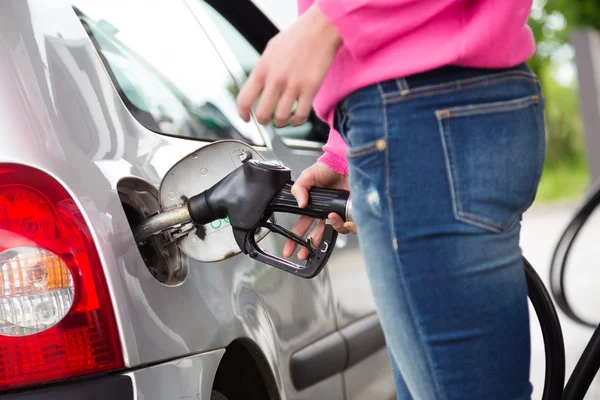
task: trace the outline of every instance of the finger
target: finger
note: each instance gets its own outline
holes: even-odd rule
[[[308,118],[312,109],[312,101],[314,96],[309,93],[304,93],[306,94],[301,94],[298,100],[298,104],[293,116],[291,120],[291,125],[296,126],[302,125]]]
[[[310,168],[303,171],[299,178],[295,182],[291,189],[291,193],[296,199],[300,208],[304,208],[308,204],[309,196],[309,190],[314,186],[316,182],[315,175]]]
[[[306,216],[301,216],[296,222],[294,226],[292,227],[291,232],[301,237],[304,237],[309,228],[313,224],[314,218]],[[288,239],[284,245],[283,254],[284,258],[289,258],[294,252],[297,248],[298,244],[290,239]]]
[[[313,247],[318,247],[322,239],[324,231],[325,221],[321,220],[309,235],[311,239],[311,243]],[[306,260],[310,257],[310,252],[307,248],[303,247],[298,254],[298,260]]]
[[[272,79],[267,82],[256,109],[256,117],[258,122],[263,125],[268,124],[273,115],[275,107],[279,99],[284,87],[283,81],[280,79]]]
[[[345,224],[344,222],[344,227],[351,233],[357,233],[357,228],[355,224],[356,223],[350,222],[346,222]]]
[[[296,100],[297,96],[297,92],[295,90],[291,90],[287,89],[284,93],[278,103],[275,113],[275,125],[278,127],[282,127],[288,124],[291,114],[293,105]]]
[[[333,228],[340,233],[341,233],[345,234],[350,232],[349,231],[344,225],[344,221],[341,216],[335,213],[331,213],[327,216]]]
[[[252,106],[260,94],[264,87],[265,80],[264,74],[258,65],[250,74],[246,82],[237,97],[237,107],[239,116],[247,123],[250,119],[250,115]]]

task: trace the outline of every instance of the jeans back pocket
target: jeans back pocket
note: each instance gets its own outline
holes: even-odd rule
[[[510,230],[534,200],[542,171],[545,148],[544,131],[541,98],[535,95],[512,100],[457,107],[436,111],[437,115],[455,216],[459,220],[495,232]]]

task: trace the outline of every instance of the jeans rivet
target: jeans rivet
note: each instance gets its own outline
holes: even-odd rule
[[[386,140],[381,139],[376,142],[376,147],[379,151],[383,151],[386,147],[387,145],[385,141]]]
[[[444,109],[446,110],[441,110],[437,111],[437,114],[439,118],[446,118],[450,117],[451,113],[450,110]]]

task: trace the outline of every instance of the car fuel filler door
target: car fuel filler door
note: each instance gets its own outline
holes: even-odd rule
[[[188,155],[173,166],[167,173],[159,188],[160,212],[141,223],[134,231],[135,240],[139,245],[153,235],[167,231],[172,239],[187,256],[200,262],[215,262],[224,260],[241,252],[259,261],[304,278],[313,278],[322,270],[335,246],[337,233],[327,220],[321,243],[316,248],[311,242],[276,224],[274,214],[278,212],[306,215],[320,219],[326,219],[330,212],[335,212],[347,221],[351,220],[350,192],[342,190],[314,188],[309,191],[309,205],[300,209],[291,191],[293,183],[290,170],[283,165],[265,161],[263,157],[250,146],[236,140],[225,140],[212,143]],[[269,232],[283,235],[309,250],[310,257],[304,266],[265,252],[258,244]]]

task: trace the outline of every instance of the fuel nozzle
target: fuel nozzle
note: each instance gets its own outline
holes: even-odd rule
[[[333,250],[337,237],[337,233],[326,219],[331,212],[337,213],[346,221],[351,220],[350,196],[347,190],[312,188],[309,192],[309,204],[304,208],[300,208],[291,192],[292,183],[290,170],[279,164],[250,159],[209,189],[190,198],[187,205],[191,219],[194,223],[201,225],[207,224],[215,220],[228,217],[233,230],[234,237],[242,252],[257,260],[304,278],[312,278],[322,270]],[[311,252],[305,265],[301,265],[265,252],[258,245],[255,238],[257,231],[263,227],[274,233],[280,234],[306,248]],[[326,220],[323,238],[317,249],[309,240],[298,236],[284,228],[268,221],[274,212],[279,212],[303,215]]]

